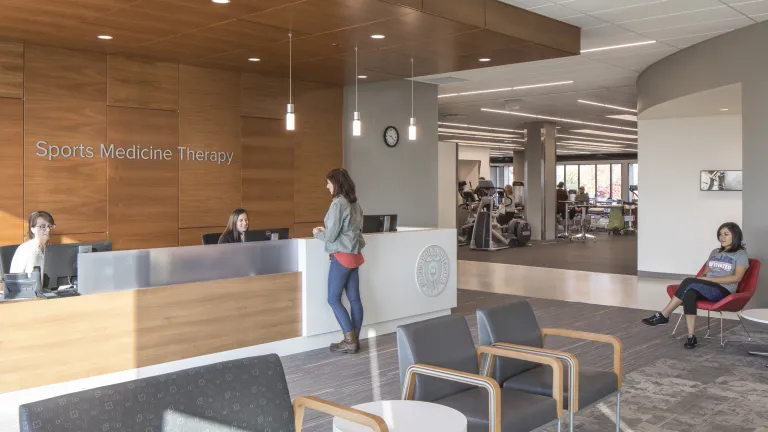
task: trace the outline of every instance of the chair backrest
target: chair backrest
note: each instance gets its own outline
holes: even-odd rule
[[[218,244],[218,241],[221,235],[221,233],[207,233],[209,234],[204,234],[202,235],[202,239],[203,245]]]
[[[744,276],[740,282],[737,287],[737,293],[754,293],[756,289],[760,271],[761,262],[756,259],[749,259],[749,266]]]
[[[478,361],[475,347],[470,330],[464,317],[460,315],[450,315],[397,327],[397,340],[401,387],[404,382],[407,368],[414,364],[423,364],[451,369],[475,374],[479,372]],[[414,400],[430,402],[473,388],[471,385],[425,376],[417,376],[414,395]]]
[[[508,343],[539,348],[543,348],[542,334],[532,307],[526,300],[489,308],[477,310],[478,336],[480,345],[491,345],[495,343]],[[520,360],[498,358],[494,367],[493,377],[497,382],[502,383],[514,376],[539,366],[539,364]]]
[[[8,245],[0,247],[0,271],[2,274],[9,273],[11,265],[12,259],[19,245]]]
[[[278,356],[273,354],[218,363],[69,394],[23,405],[19,408],[21,432],[54,431],[170,431],[174,430],[195,431],[291,431],[294,426],[294,414],[283,367]]]

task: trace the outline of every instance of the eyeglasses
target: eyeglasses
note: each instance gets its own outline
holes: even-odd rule
[[[43,231],[50,229],[52,229],[51,230],[55,228],[55,225],[37,225],[37,228],[41,229]]]

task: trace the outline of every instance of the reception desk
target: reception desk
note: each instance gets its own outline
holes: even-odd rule
[[[56,299],[10,301],[0,304],[0,365],[0,394],[48,385],[49,391],[43,397],[74,388],[61,383],[80,382],[75,388],[88,388],[88,378],[109,376],[107,383],[272,351],[284,355],[323,347],[340,337],[340,330],[327,302],[327,278],[329,259],[321,242],[310,238],[265,242],[81,254],[78,260],[78,280],[82,296]],[[399,232],[366,235],[365,264],[360,270],[361,294],[366,314],[361,338],[392,332],[399,325],[446,314],[457,304],[455,229],[404,229]]]

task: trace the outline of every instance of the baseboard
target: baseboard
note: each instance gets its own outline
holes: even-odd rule
[[[679,280],[681,281],[686,278],[691,277],[693,275],[667,273],[642,271],[638,270],[637,275],[639,277],[643,277],[665,279]]]

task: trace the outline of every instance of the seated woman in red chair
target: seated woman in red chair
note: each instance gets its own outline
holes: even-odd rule
[[[721,247],[712,251],[706,264],[707,272],[703,277],[685,279],[664,310],[642,320],[644,324],[651,326],[667,324],[671,313],[682,304],[686,318],[688,334],[684,347],[690,349],[694,348],[698,344],[694,331],[697,312],[696,301],[701,300],[708,300],[716,303],[736,291],[739,283],[745,274],[749,265],[749,258],[743,243],[743,236],[742,231],[736,223],[729,222],[721,225],[717,232],[718,237]]]

